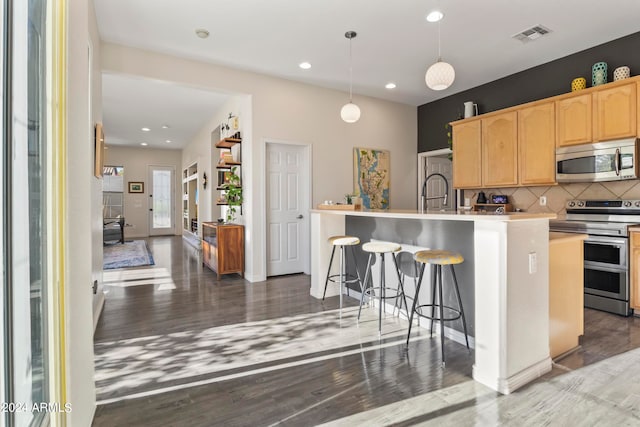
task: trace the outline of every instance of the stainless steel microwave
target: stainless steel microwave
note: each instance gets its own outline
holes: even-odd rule
[[[564,147],[556,149],[556,182],[581,182],[614,181],[638,178],[638,139],[632,138],[628,139]]]

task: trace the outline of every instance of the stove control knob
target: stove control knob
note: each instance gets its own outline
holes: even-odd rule
[[[631,207],[632,205],[633,204],[629,201],[625,201],[624,203],[624,207]]]
[[[574,201],[570,201],[568,204],[569,207],[573,207],[575,206],[575,202]]]
[[[583,201],[579,201],[577,205],[579,207],[583,207],[585,206],[585,202]]]
[[[636,201],[635,204],[636,207],[640,207],[640,201]]]

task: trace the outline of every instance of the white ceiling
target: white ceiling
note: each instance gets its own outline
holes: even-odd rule
[[[227,95],[162,82],[119,75],[103,74],[103,117],[106,145],[115,145],[138,146],[145,141],[150,148],[175,149],[184,148],[202,127],[224,103],[228,99]],[[141,131],[142,127],[150,128],[149,132]],[[169,129],[162,129],[162,125],[168,125]],[[170,139],[171,143],[165,141]]]
[[[348,29],[359,33],[353,41],[353,77],[354,103],[358,93],[417,106],[497,79],[640,30],[640,0],[440,0],[241,0],[94,0],[101,39],[106,41],[258,72],[325,87],[348,91],[348,41],[343,35]],[[443,59],[456,67],[456,81],[449,89],[438,92],[427,89],[424,80],[425,71],[437,58],[438,24],[427,23],[424,16],[433,9],[441,9],[445,15],[441,25]],[[109,114],[119,112],[118,118],[133,121],[131,105],[155,90],[138,83],[125,92],[113,79],[104,89],[105,103],[117,103],[116,96],[122,96],[118,110],[105,108],[105,122],[117,120]],[[526,45],[510,37],[516,33],[538,24],[551,28],[552,33]],[[207,40],[195,36],[195,28],[205,28],[212,34]],[[172,90],[165,86],[161,94],[155,94],[158,105],[169,105],[161,97]],[[296,65],[303,61],[312,62],[311,70],[302,70]],[[393,90],[384,89],[384,85],[392,80],[398,86]],[[166,121],[178,123],[167,115]]]

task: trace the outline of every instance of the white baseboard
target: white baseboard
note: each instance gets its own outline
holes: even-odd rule
[[[507,378],[489,378],[480,374],[477,370],[475,364],[473,367],[473,379],[503,394],[508,394],[538,378],[543,375],[551,371],[552,367],[552,361],[550,357],[548,357],[543,360],[534,364],[523,370]]]
[[[104,292],[100,292],[97,296],[96,294],[97,300],[97,304],[94,309],[93,318],[93,330],[95,334],[95,332],[99,319],[104,307],[105,301],[105,296]]]

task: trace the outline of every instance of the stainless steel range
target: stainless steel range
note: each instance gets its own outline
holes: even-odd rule
[[[566,205],[566,220],[550,220],[550,230],[589,234],[584,246],[584,270],[585,306],[626,316],[631,314],[629,303],[629,261],[628,226],[640,223],[640,200],[569,200]]]

